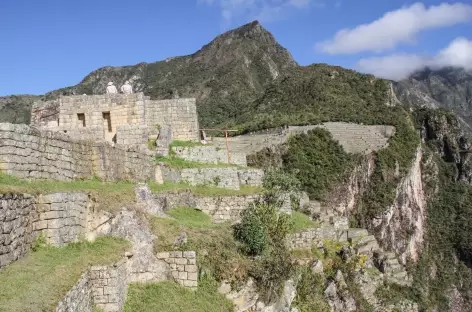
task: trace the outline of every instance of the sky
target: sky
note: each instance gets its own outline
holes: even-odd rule
[[[280,44],[289,50],[298,64],[324,63],[341,66],[395,80],[404,78],[414,71],[423,67],[457,66],[472,70],[472,0],[462,2],[386,0],[129,0],[0,0],[0,96],[14,94],[43,94],[54,89],[77,84],[90,72],[104,66],[119,66],[164,60],[168,57],[194,53],[219,34],[257,19],[272,34]]]

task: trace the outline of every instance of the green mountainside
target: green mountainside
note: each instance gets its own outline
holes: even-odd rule
[[[359,170],[359,191],[356,206],[348,212],[352,227],[365,228],[379,236],[382,229],[378,222],[388,209],[398,203],[414,212],[401,196],[401,184],[410,174],[413,162],[420,146],[423,154],[420,173],[414,178],[422,180],[425,200],[428,204],[425,214],[423,250],[417,262],[408,261],[408,271],[414,278],[412,286],[382,292],[388,302],[407,298],[418,304],[422,311],[450,311],[451,290],[458,290],[466,308],[472,301],[472,251],[470,219],[472,215],[472,171],[468,154],[463,152],[471,147],[459,121],[449,111],[432,109],[442,107],[453,111],[467,123],[472,124],[472,114],[468,111],[472,103],[472,76],[470,72],[454,69],[418,72],[409,79],[396,83],[339,67],[322,64],[299,66],[287,50],[278,44],[272,35],[256,21],[221,35],[192,55],[177,57],[154,63],[120,67],[103,67],[86,76],[78,85],[57,90],[40,97],[28,96],[15,96],[0,98],[0,121],[27,122],[32,101],[36,99],[52,99],[64,94],[103,94],[109,80],[120,86],[126,80],[132,81],[135,91],[141,91],[155,99],[196,96],[201,127],[230,127],[239,129],[242,133],[280,126],[314,124],[326,121],[343,121],[367,124],[386,124],[395,126],[396,132],[386,148],[374,153],[370,162],[371,170],[368,176],[365,170]],[[332,194],[337,184],[346,183],[346,178],[363,160],[361,155],[347,155],[327,133],[320,130],[310,132],[289,141],[287,151],[283,156],[282,176],[277,176],[275,184],[285,181],[287,185],[278,185],[279,189],[289,189],[297,179],[306,192],[316,199],[322,200]],[[247,215],[248,233],[241,229],[239,235],[250,241],[255,232],[278,247],[280,233],[284,233],[284,223],[260,232],[264,224],[255,222],[252,215]],[[416,225],[405,224],[399,230],[396,243],[401,244],[416,233]],[[287,263],[274,253],[262,260],[264,272],[271,272],[272,268],[282,269],[273,264],[277,261]],[[392,97],[390,82],[400,103],[389,103]],[[254,207],[256,218],[265,209]],[[300,304],[317,304],[314,298],[308,300]],[[263,216],[262,220],[277,219],[270,216]],[[307,288],[306,294],[314,294],[313,289]],[[361,307],[358,311],[373,311]],[[329,278],[334,279],[336,269]],[[423,133],[420,141],[419,128]],[[430,108],[419,109],[422,105]]]

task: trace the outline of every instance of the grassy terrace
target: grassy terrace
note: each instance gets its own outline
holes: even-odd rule
[[[10,192],[17,193],[44,194],[58,192],[89,192],[95,197],[100,206],[109,210],[113,210],[127,204],[135,203],[134,183],[129,182],[103,182],[96,179],[88,180],[80,180],[69,182],[53,181],[49,180],[41,181],[26,181],[0,172],[0,193],[6,193]],[[247,186],[243,185],[240,190],[233,190],[208,186],[192,186],[183,183],[175,184],[167,183],[159,185],[153,182],[149,183],[152,192],[157,193],[181,190],[188,190],[200,196],[220,196],[247,195],[258,194],[262,192],[262,188]]]
[[[128,247],[128,242],[116,238],[102,237],[91,243],[84,242],[71,244],[66,247],[58,248],[47,246],[41,246],[35,251],[30,252],[27,256],[11,264],[0,271],[0,311],[17,312],[23,312],[52,311],[57,304],[70,289],[75,285],[86,268],[92,265],[110,264],[120,259]]]
[[[155,158],[157,162],[161,162],[173,168],[179,169],[196,168],[221,168],[234,167],[238,168],[239,166],[238,165],[223,163],[214,164],[212,163],[204,163],[188,161],[178,157],[172,156],[167,157],[161,156]]]

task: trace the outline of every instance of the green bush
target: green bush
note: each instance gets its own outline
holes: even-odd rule
[[[250,255],[258,255],[262,253],[268,246],[269,242],[269,238],[267,230],[262,221],[254,209],[248,209],[244,211],[243,210],[241,223],[235,227],[235,237],[239,240],[245,244],[245,252]]]
[[[291,255],[284,245],[279,245],[269,251],[259,260],[258,259],[250,271],[249,274],[255,279],[258,290],[262,298],[265,303],[270,303],[279,298],[283,290],[284,282],[291,278],[294,272],[294,266],[291,260]]]
[[[292,137],[288,142],[289,147],[287,152],[283,157],[284,170],[295,175],[300,182],[303,190],[307,192],[312,199],[322,200],[332,188],[346,177],[355,162],[355,157],[345,152],[341,145],[333,139],[331,135],[327,130],[317,128],[307,133]]]
[[[280,206],[275,202],[269,198],[265,198],[257,201],[241,213],[241,222],[235,226],[234,231],[235,237],[245,245],[246,251],[249,255],[260,255],[269,247],[279,246],[284,244],[285,238],[292,228],[292,220],[288,214],[280,213]]]
[[[301,272],[300,280],[298,281],[297,288],[296,296],[294,300],[294,305],[298,308],[300,312],[329,312],[330,308],[326,301],[325,296],[324,298],[325,281],[322,275],[313,273],[311,269],[307,267],[304,267]]]

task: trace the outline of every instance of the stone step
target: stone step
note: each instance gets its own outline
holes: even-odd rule
[[[377,242],[378,241],[371,241],[366,244],[356,247],[358,254],[366,255],[370,255],[376,251],[379,250],[379,246]]]
[[[375,241],[377,243],[375,236],[371,235],[367,235],[369,236],[362,237],[358,240],[355,242],[357,246],[361,246],[366,245],[370,243]]]

